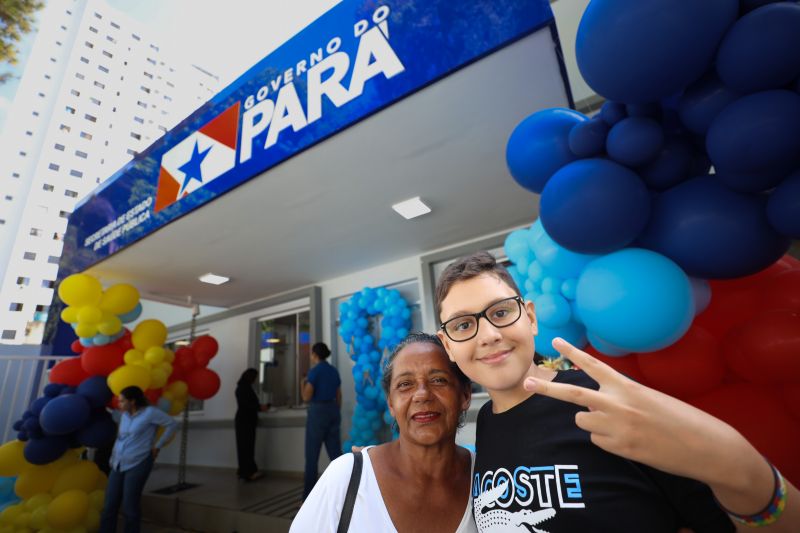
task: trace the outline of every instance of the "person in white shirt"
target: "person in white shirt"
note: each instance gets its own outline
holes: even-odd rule
[[[471,385],[469,380],[448,358],[443,346],[436,336],[419,333],[409,335],[390,355],[385,367],[382,382],[391,414],[396,421],[399,438],[389,443],[363,449],[363,466],[349,528],[350,532],[389,533],[424,530],[429,531],[465,533],[477,532],[471,508],[471,474],[474,457],[470,451],[455,444],[457,428],[462,425],[471,399]],[[305,501],[292,524],[290,533],[321,532],[337,532],[354,461],[354,454],[345,454],[331,463]]]

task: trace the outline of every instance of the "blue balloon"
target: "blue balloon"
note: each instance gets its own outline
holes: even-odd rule
[[[563,326],[558,328],[550,328],[543,325],[539,325],[536,339],[535,348],[537,353],[545,357],[551,358],[555,358],[560,355],[552,346],[552,341],[558,337],[562,338],[578,348],[583,348],[586,344],[586,332],[584,327],[572,321]]]
[[[601,106],[599,116],[608,126],[612,126],[627,117],[627,112],[625,104],[608,100]]]
[[[679,115],[682,123],[692,132],[699,135],[705,135],[716,117],[725,108],[741,96],[724,85],[717,77],[712,75],[701,78],[687,89],[679,100]]]
[[[611,100],[628,103],[645,103],[657,101],[676,93],[701,76],[711,64],[721,39],[738,14],[738,0],[709,0],[677,3],[672,0],[653,0],[634,2],[627,0],[595,0],[590,2],[581,19],[576,38],[576,53],[578,66],[586,82],[599,94]]]
[[[717,171],[721,173],[727,171],[738,173],[762,173],[782,169],[797,163],[800,157],[800,95],[786,90],[772,90],[757,93],[743,97],[723,109],[718,115],[709,129],[706,140],[707,152]]]
[[[723,82],[734,90],[743,93],[747,93],[783,87],[795,80],[800,72],[800,22],[800,5],[794,2],[779,2],[762,7],[745,15],[733,25],[722,40],[717,54],[716,69]]]
[[[639,117],[630,117],[621,121],[611,128],[606,141],[606,149],[610,158],[622,164],[632,167],[643,165],[655,159],[664,144],[664,133],[658,122],[649,118]]]
[[[578,280],[576,299],[581,317],[588,331],[620,349],[639,352],[657,350],[670,345],[679,339],[688,329],[694,316],[694,306],[689,279],[679,266],[664,256],[644,249],[628,248],[597,259],[588,265]]]
[[[76,392],[88,401],[92,409],[103,409],[113,397],[113,393],[107,384],[107,378],[104,376],[93,376],[86,379],[78,385]]]
[[[797,171],[782,182],[770,195],[767,205],[767,214],[769,222],[774,229],[781,234],[792,239],[800,239],[800,171]]]
[[[602,254],[627,246],[636,238],[647,223],[650,213],[650,194],[639,176],[629,169],[611,161],[600,159],[586,159],[569,164],[554,175],[541,195],[540,216],[547,233],[559,244],[569,250],[584,254]]]
[[[48,397],[52,398],[58,396],[63,388],[62,384],[51,383],[45,386],[43,390],[43,394]]]
[[[680,138],[673,138],[667,140],[660,152],[654,160],[639,170],[639,174],[650,190],[663,191],[680,183],[691,177],[690,173],[694,156],[694,152],[689,142]]]
[[[567,300],[562,296],[558,294],[541,294],[534,301],[536,316],[540,325],[550,328],[557,328],[565,326],[570,321],[571,315],[571,309]]]
[[[778,167],[767,171],[738,173],[727,170],[718,170],[715,175],[716,179],[723,183],[730,188],[736,191],[748,193],[753,193],[767,191],[778,185],[794,169],[788,167],[793,165]]]
[[[28,462],[37,465],[42,465],[50,463],[60,458],[69,447],[69,440],[61,436],[50,436],[40,439],[31,439],[27,442],[23,451],[23,455]]]
[[[76,436],[78,441],[81,445],[96,448],[101,448],[109,445],[113,443],[116,436],[117,428],[110,415],[106,412],[102,410],[101,414],[93,417],[86,426],[78,431]]]
[[[142,312],[142,307],[141,302],[138,302],[135,308],[127,313],[117,316],[123,324],[129,323],[134,321],[138,319]]]
[[[533,283],[539,282],[545,276],[545,272],[544,268],[541,263],[537,260],[532,261],[527,271],[528,279]]]
[[[563,281],[562,279],[552,276],[548,276],[543,279],[541,283],[541,292],[544,294],[560,294],[560,288]]]
[[[102,346],[107,344],[111,342],[111,336],[103,334],[98,334],[93,337],[93,345],[98,346]]]
[[[89,347],[93,346],[94,342],[92,337],[88,337],[86,338],[79,338],[79,341],[81,345],[85,347]]]
[[[571,278],[564,281],[561,286],[560,290],[562,295],[569,300],[574,300],[576,295],[577,282],[577,278]]]
[[[568,141],[570,150],[579,158],[583,158],[597,156],[603,154],[605,150],[606,138],[609,131],[609,127],[601,117],[597,116],[588,121],[580,122],[573,126],[569,134]]]
[[[569,250],[560,245],[550,237],[547,233],[543,233],[537,242],[534,251],[537,260],[543,268],[542,275],[534,279],[537,281],[540,279],[544,280],[551,273],[559,277],[564,278],[577,277],[586,265],[597,256],[578,253]],[[542,288],[543,292],[550,292]],[[529,270],[529,277],[531,273]]]
[[[58,397],[53,399],[43,408],[39,418],[42,429],[49,435],[65,435],[73,432],[83,427],[89,418],[90,414],[90,405],[84,397],[78,394],[63,394]]]
[[[52,397],[48,396],[43,396],[33,401],[30,406],[30,412],[34,415],[29,418],[37,418],[41,413],[44,407],[51,401]]]
[[[644,247],[655,251],[672,259],[690,276],[706,279],[725,279],[736,278],[756,273],[775,262],[788,250],[790,241],[776,232],[769,224],[766,213],[766,199],[759,196],[743,194],[731,190],[712,177],[706,176],[689,180],[659,195],[654,201],[651,219],[638,242]]]
[[[539,111],[524,119],[513,131],[506,147],[506,161],[512,176],[521,186],[535,193],[541,193],[549,178],[560,168],[577,158],[570,150],[568,143],[569,132],[575,124],[589,120],[583,115],[570,109],[554,108]]]
[[[629,354],[630,352],[615,346],[603,340],[593,333],[587,331],[587,338],[589,343],[599,352],[605,355],[615,357],[621,357]]]

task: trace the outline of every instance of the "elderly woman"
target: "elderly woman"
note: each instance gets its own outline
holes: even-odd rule
[[[349,528],[350,532],[383,532],[428,531],[464,533],[477,531],[471,509],[470,486],[473,458],[470,452],[455,444],[455,435],[471,398],[470,382],[449,359],[438,337],[425,334],[411,334],[396,348],[387,361],[382,383],[390,410],[397,423],[399,438],[392,442],[363,449],[363,466]],[[354,454],[346,454],[332,462],[309,495],[292,524],[291,532],[333,532],[337,530],[353,468]]]

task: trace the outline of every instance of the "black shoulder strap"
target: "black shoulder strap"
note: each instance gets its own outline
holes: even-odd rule
[[[347,533],[350,523],[357,493],[360,482],[363,460],[362,454],[359,450],[358,452],[353,453],[354,459],[353,468],[347,491],[346,496],[338,526],[337,533]]]

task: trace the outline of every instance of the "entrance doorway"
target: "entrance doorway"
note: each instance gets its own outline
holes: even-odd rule
[[[309,367],[310,343],[310,314],[308,309],[276,317],[262,318],[257,321],[257,329],[259,337],[258,357],[259,387],[263,402],[270,403],[275,407],[298,407],[302,402],[299,385],[301,377],[307,374]]]

